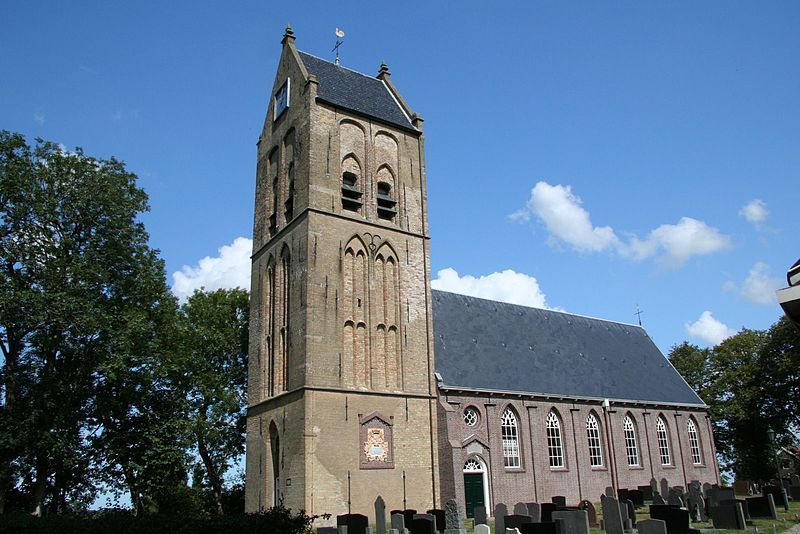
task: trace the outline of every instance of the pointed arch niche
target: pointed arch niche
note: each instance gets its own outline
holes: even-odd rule
[[[355,236],[345,245],[343,261],[343,282],[342,315],[343,319],[342,386],[367,388],[368,369],[366,320],[368,276],[367,269],[367,248],[359,236]]]
[[[372,360],[371,376],[373,389],[383,390],[387,389],[391,390],[402,389],[401,376],[401,346],[399,338],[399,328],[400,282],[397,256],[392,248],[385,242],[377,251],[374,262],[373,287],[373,324],[375,324],[375,335],[374,352]]]

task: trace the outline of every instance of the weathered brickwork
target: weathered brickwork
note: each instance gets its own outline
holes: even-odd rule
[[[672,486],[686,486],[691,480],[718,484],[719,476],[706,412],[696,407],[691,412],[684,407],[613,402],[605,410],[601,400],[557,399],[547,397],[440,391],[439,442],[442,467],[442,499],[456,498],[464,507],[463,466],[470,458],[478,458],[486,466],[489,503],[549,502],[552,496],[563,495],[573,504],[585,499],[597,502],[607,487],[634,489],[641,485],[649,485],[651,478],[666,478]],[[520,468],[509,468],[504,466],[500,415],[508,408],[514,411],[518,425]],[[565,467],[550,467],[545,419],[552,410],[558,417]],[[590,461],[586,422],[591,413],[598,423],[602,454],[602,466],[593,467]],[[623,428],[625,416],[630,416],[637,425],[638,466],[628,466]],[[672,460],[670,465],[661,465],[654,419],[660,415],[666,419]],[[693,465],[686,424],[690,416],[696,422],[702,455],[702,464]],[[479,415],[477,424],[469,427],[464,420],[464,409],[476,409]]]

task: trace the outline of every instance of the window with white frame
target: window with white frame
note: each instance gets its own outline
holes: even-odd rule
[[[468,426],[474,426],[477,424],[479,416],[477,410],[473,407],[467,407],[464,411],[463,415],[464,423]]]
[[[693,464],[702,464],[702,458],[697,430],[694,420],[690,418],[687,423],[687,431],[689,439],[689,442],[692,459]]]
[[[501,419],[501,428],[502,446],[504,461],[504,466],[508,468],[516,468],[521,467],[519,449],[519,437],[516,417],[510,407],[504,410]]]
[[[599,427],[598,421],[594,414],[590,413],[587,417],[586,422],[586,426],[590,463],[591,467],[602,467],[603,465],[601,442]]]
[[[639,466],[639,459],[635,424],[630,416],[626,416],[624,420],[624,427],[623,425],[627,461],[629,466]]]
[[[554,411],[550,411],[546,420],[546,431],[548,447],[549,463],[551,468],[561,468],[565,466],[560,424],[558,417]]]
[[[671,465],[671,456],[670,452],[669,441],[666,424],[662,416],[657,417],[656,425],[658,444],[660,460],[662,465]]]

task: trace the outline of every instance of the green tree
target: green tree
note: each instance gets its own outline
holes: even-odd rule
[[[26,492],[35,514],[42,515],[48,502],[55,511],[89,501],[94,493],[91,466],[96,463],[86,438],[107,432],[96,412],[100,403],[94,391],[107,392],[106,384],[125,360],[151,351],[154,338],[153,327],[160,309],[175,306],[166,284],[163,262],[148,244],[148,236],[137,216],[148,209],[146,193],[136,185],[136,176],[126,170],[123,163],[113,158],[106,160],[86,156],[80,148],[68,153],[54,144],[39,140],[31,148],[21,135],[1,131],[0,136],[0,345],[4,358],[1,380],[0,434],[0,511],[10,490]]]
[[[223,515],[223,497],[224,476],[232,461],[243,453],[245,440],[247,356],[248,342],[249,302],[248,292],[241,289],[222,289],[212,292],[196,291],[181,308],[180,353],[179,367],[184,377],[184,389],[188,407],[188,416],[196,450],[200,459],[194,476],[210,487],[214,502],[214,513]]]

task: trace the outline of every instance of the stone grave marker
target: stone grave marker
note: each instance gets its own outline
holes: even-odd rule
[[[637,486],[638,491],[642,493],[644,501],[652,501],[653,494],[653,490],[652,486],[648,485],[641,486]]]
[[[412,520],[409,530],[411,534],[436,534],[435,516],[428,514],[415,514]]]
[[[670,488],[669,484],[666,478],[662,478],[660,481],[660,492],[662,496],[662,497],[667,496],[669,496],[669,492]]]
[[[529,502],[531,503],[526,503],[527,509],[527,515],[532,517],[534,523],[537,523],[541,521],[541,509],[539,504],[534,502]]]
[[[445,503],[445,528],[444,530],[445,534],[466,534],[466,533],[458,506],[457,502],[452,498]]]
[[[590,528],[598,528],[599,526],[597,519],[596,509],[591,501],[584,500],[579,504],[579,508],[587,512],[587,519],[589,523]]]
[[[622,501],[628,498],[628,494],[629,490],[628,489],[620,488],[617,493],[617,499],[621,501]]]
[[[528,515],[528,509],[527,504],[520,502],[519,502],[515,504],[513,509],[513,513],[519,515]]]
[[[368,526],[368,519],[366,516],[359,514],[345,514],[337,516],[337,527],[341,527],[343,526],[347,528],[347,534],[366,534]]]
[[[749,514],[749,510],[747,502],[745,499],[728,499],[720,501],[719,505],[731,505],[736,503],[740,504],[742,508],[745,521],[749,521],[751,519]]]
[[[417,513],[417,509],[406,509],[402,511],[403,516],[404,514],[406,528],[409,529],[412,521],[414,517]]]
[[[609,486],[605,488],[605,495],[608,497],[614,497],[615,495],[615,493],[613,487]]]
[[[485,506],[475,506],[473,510],[474,522],[476,525],[481,524],[487,524],[487,519],[486,510]]]
[[[625,510],[627,518],[630,519],[632,527],[636,525],[636,516],[635,507],[633,503],[629,498],[621,502],[625,505]]]
[[[711,507],[710,512],[712,523],[715,529],[728,529],[739,530],[746,529],[746,524],[741,504],[734,500],[731,504],[722,504],[715,507]]]
[[[706,508],[705,501],[701,495],[697,493],[691,493],[687,499],[687,507],[690,513],[690,515],[693,521],[702,522],[707,521]]]
[[[553,503],[540,503],[540,522],[552,522],[552,512],[556,510],[557,506]]]
[[[474,534],[491,534],[490,528],[488,525],[484,524],[475,524]]]
[[[635,489],[637,490],[628,490],[628,497],[633,503],[636,508],[644,506],[645,499],[643,490]]]
[[[386,534],[386,526],[385,503],[381,496],[378,496],[375,501],[374,505],[375,511],[375,534]]]
[[[437,532],[441,532],[445,530],[446,519],[445,516],[445,510],[437,509],[429,509],[426,513],[433,516],[435,520],[435,527]]]
[[[685,507],[685,503],[682,496],[671,488],[668,498],[667,504],[671,506]]]
[[[391,530],[397,530],[401,534],[405,533],[405,516],[401,513],[397,513],[394,510],[391,515]]]
[[[565,532],[559,528],[559,523],[553,522],[542,522],[538,523],[530,523],[521,525],[520,534],[570,534]]]
[[[769,494],[772,495],[774,502],[778,505],[782,505],[788,513],[789,509],[788,497],[785,489],[782,485],[778,486],[774,485],[766,485],[763,489],[763,494],[765,495]]]
[[[665,505],[666,503],[660,493],[661,492],[655,491],[653,495],[652,503],[656,505]]]
[[[710,488],[707,493],[708,499],[708,506],[711,507],[718,506],[722,500],[735,500],[736,498],[734,490],[731,488]]]
[[[554,496],[550,498],[552,503],[558,505],[556,506],[562,507],[566,506],[566,497],[564,496]]]
[[[651,490],[654,493],[660,491],[658,482],[655,478],[651,478],[650,482]]]
[[[619,503],[613,497],[609,497],[604,495],[605,496],[601,496],[601,503],[603,514],[603,526],[607,534],[623,534],[623,523]]]
[[[800,486],[800,475],[794,474],[790,476],[790,486]]]
[[[517,528],[518,530],[520,525],[528,523],[533,523],[532,517],[527,515],[513,514],[505,517],[504,521],[504,525],[506,529]]]
[[[703,486],[703,491],[705,495],[708,495],[709,490],[713,488],[713,486],[709,483],[704,483]]]
[[[646,519],[638,522],[637,527],[638,534],[668,534],[666,523],[665,521],[657,519]]]
[[[737,495],[750,495],[750,482],[746,480],[735,480],[732,486],[734,490]]]
[[[495,519],[495,531],[500,533],[505,532],[505,528],[504,519],[508,512],[506,505],[502,503],[497,503],[494,508],[494,512],[493,515]]]
[[[760,497],[750,497],[745,499],[747,503],[748,510],[750,517],[754,518],[759,517],[768,517],[772,519],[777,519],[777,513],[772,495],[768,494]]]
[[[685,533],[688,534],[700,534],[699,530],[691,528],[691,523],[688,510],[667,505],[667,506],[650,505],[650,515],[652,519],[659,519],[665,521],[668,533],[673,534]]]
[[[587,512],[583,510],[571,510],[567,511],[557,510],[552,513],[553,522],[560,524],[560,532],[572,534],[589,534],[589,524]]]

